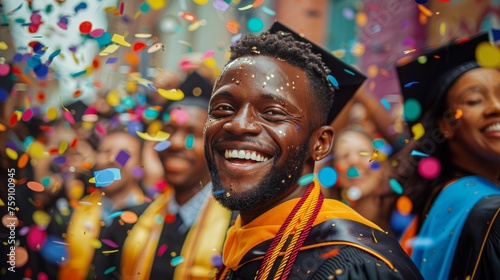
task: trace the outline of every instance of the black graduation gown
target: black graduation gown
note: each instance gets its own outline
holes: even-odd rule
[[[454,259],[450,270],[449,279],[484,279],[500,279],[500,196],[490,196],[482,199],[472,209],[463,227],[457,246]],[[470,277],[474,274],[474,278]]]
[[[349,220],[341,219],[331,219],[313,227],[302,247],[329,242],[337,242],[338,244],[328,245],[300,251],[290,273],[289,279],[323,280],[328,279],[423,279],[417,268],[399,245],[398,241],[387,234],[377,231],[366,225]],[[268,240],[257,245],[244,256],[240,262],[242,266],[236,271],[230,271],[225,280],[253,280],[259,268],[261,261],[272,241]],[[367,249],[367,250],[348,245],[346,243],[355,244]],[[271,270],[270,277],[277,271],[277,265]],[[381,260],[375,254],[383,256],[388,263]],[[339,253],[329,254],[337,251]],[[277,263],[282,259],[278,258]],[[332,227],[333,222],[336,226]],[[370,251],[376,254],[369,253]]]

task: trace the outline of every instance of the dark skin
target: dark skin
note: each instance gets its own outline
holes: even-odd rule
[[[207,110],[194,106],[184,106],[171,110],[171,120],[164,125],[163,131],[170,133],[169,141],[171,142],[171,146],[159,154],[165,173],[165,179],[175,190],[175,198],[178,204],[182,205],[190,199],[204,186],[210,181],[210,175],[204,158],[203,145],[203,134],[204,122],[207,117]],[[186,140],[189,135],[192,135],[194,141],[191,147],[187,147]],[[182,116],[187,113],[188,118],[185,122],[179,118],[179,122],[175,120],[176,116]],[[178,112],[172,114],[175,109]]]
[[[334,132],[332,127],[326,125],[322,127],[315,98],[308,86],[305,71],[282,60],[266,56],[244,56],[227,65],[216,83],[210,104],[209,115],[205,130],[205,149],[207,161],[215,168],[222,187],[229,199],[237,199],[246,197],[257,190],[257,198],[262,202],[252,209],[230,209],[239,210],[243,224],[247,224],[268,210],[283,202],[302,196],[307,189],[297,184],[298,178],[313,172],[315,161],[327,156],[331,149]],[[261,199],[259,195],[261,184],[265,184],[266,174],[275,174],[276,170],[284,171],[285,176],[271,179],[287,185],[271,198]],[[227,152],[231,153],[234,149],[238,153],[250,154],[254,153],[262,156],[261,161],[244,158],[227,157]],[[302,146],[304,154],[303,162],[293,162],[294,156]],[[269,189],[273,184],[262,186]],[[217,178],[212,177],[214,185]]]

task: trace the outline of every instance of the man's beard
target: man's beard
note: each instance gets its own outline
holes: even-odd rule
[[[231,210],[242,211],[251,211],[264,208],[271,205],[279,198],[284,195],[285,191],[294,186],[300,177],[304,166],[308,143],[304,143],[299,148],[292,152],[281,167],[275,165],[281,155],[277,154],[274,160],[273,165],[269,173],[264,176],[261,181],[256,184],[252,189],[237,193],[230,193],[227,195],[214,162],[209,156],[207,150],[205,150],[205,155],[212,179],[213,192],[215,199],[225,207]]]

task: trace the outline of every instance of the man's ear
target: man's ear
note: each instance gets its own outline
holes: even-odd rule
[[[319,161],[329,155],[332,149],[334,136],[334,131],[333,127],[329,126],[322,126],[315,131],[312,136],[311,147],[311,155],[315,161]]]
[[[437,121],[437,123],[438,127],[443,134],[445,138],[449,139],[453,138],[454,134],[454,130],[451,123],[442,118]]]

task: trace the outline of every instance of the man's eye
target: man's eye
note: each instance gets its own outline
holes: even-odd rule
[[[232,110],[232,108],[230,106],[226,105],[220,105],[214,108],[214,110],[215,110],[222,111],[220,110],[225,111]]]

